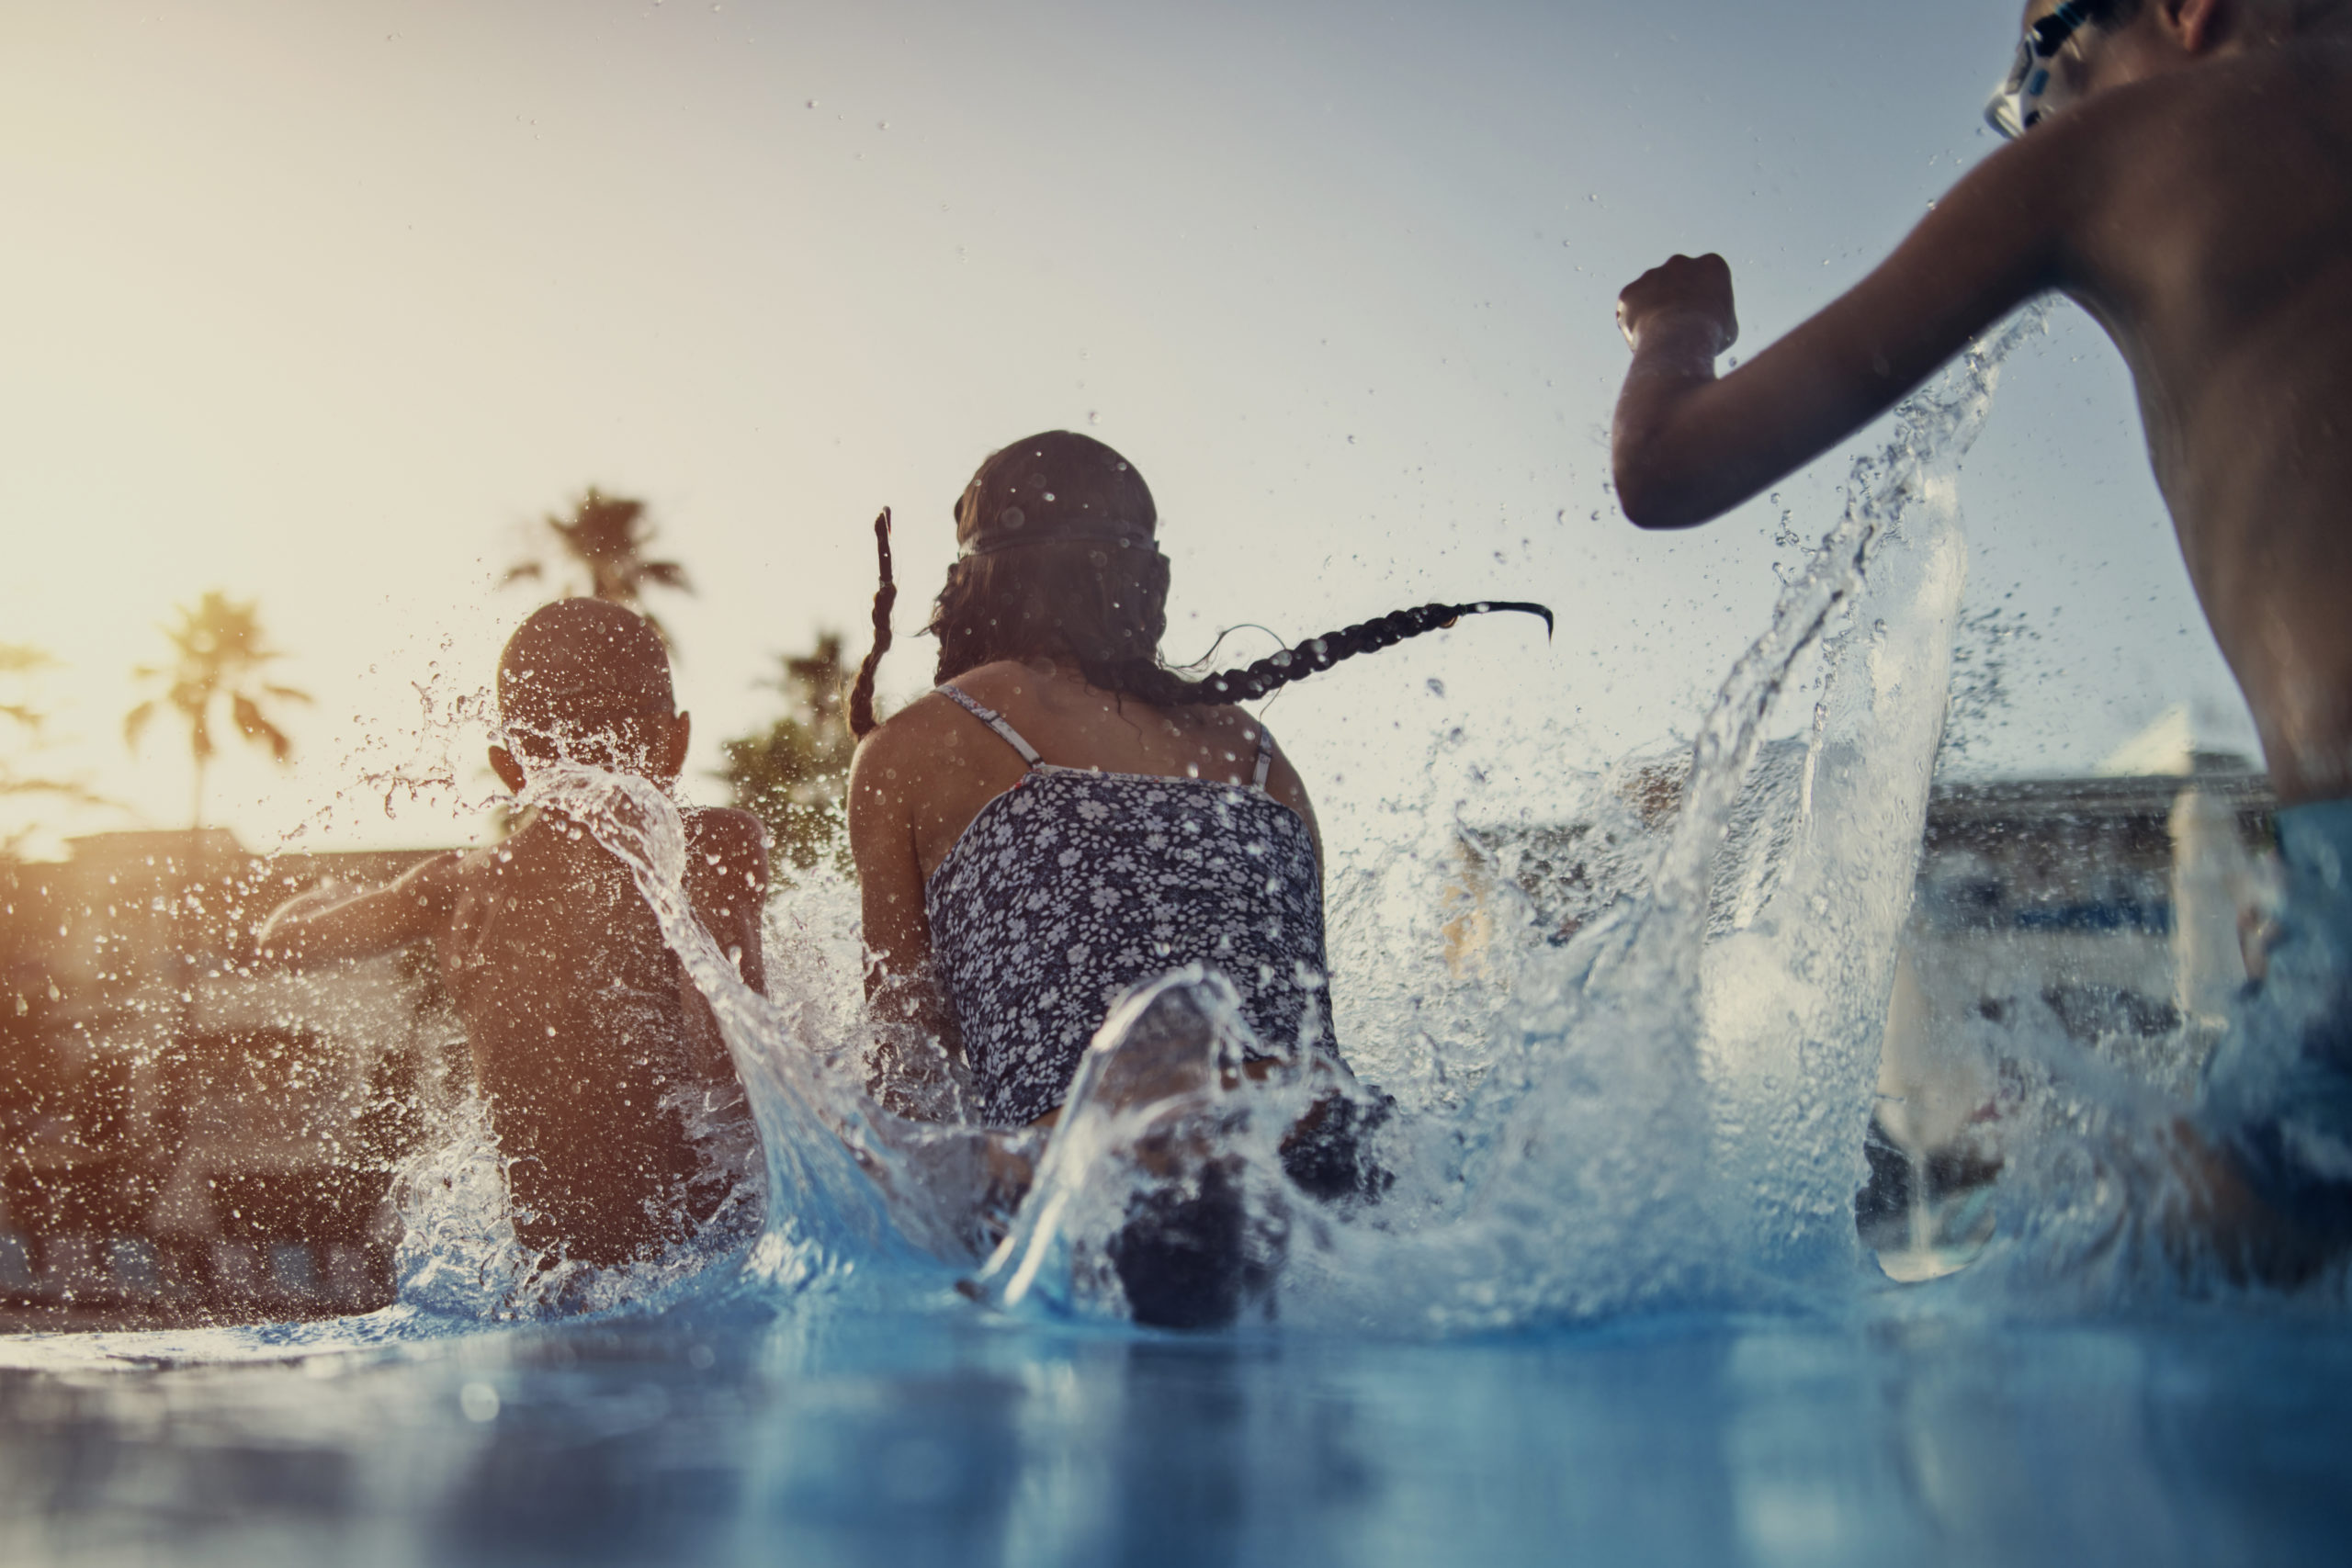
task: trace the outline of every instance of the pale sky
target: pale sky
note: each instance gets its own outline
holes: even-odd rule
[[[655,604],[678,633],[700,751],[768,716],[770,657],[839,626],[863,651],[874,511],[898,508],[901,640],[885,690],[921,690],[933,646],[911,637],[949,556],[951,501],[988,450],[1041,427],[1083,428],[1122,448],[1153,485],[1178,585],[1169,653],[1195,657],[1221,626],[1258,622],[1291,639],[1422,599],[1532,595],[1559,610],[1559,637],[1496,619],[1358,661],[1282,696],[1272,721],[1332,818],[1409,786],[1432,736],[1560,728],[1559,760],[1579,766],[1688,730],[1773,600],[1781,508],[1761,502],[1696,534],[1643,536],[1611,508],[1603,437],[1625,353],[1611,317],[1617,288],[1675,249],[1732,258],[1750,352],[1860,276],[1990,141],[1978,115],[2017,36],[2010,0],[1910,4],[1212,4],[340,3],[220,0],[0,9],[0,637],[55,652],[56,757],[133,809],[61,823],[71,830],[185,820],[186,751],[160,724],[135,759],[119,739],[132,664],[162,657],[157,623],[211,586],[258,600],[292,682],[316,693],[290,773],[241,754],[216,769],[212,814],[259,849],[308,822],[302,847],[454,841],[472,830],[440,790],[390,820],[356,777],[453,753],[471,792],[479,737],[419,731],[420,687],[443,705],[485,684],[498,643],[533,601],[492,588],[526,523],[594,484],[643,497],[702,592]],[[2025,627],[2013,703],[1967,753],[1979,772],[2085,769],[2175,702],[2192,701],[2225,738],[2248,728],[2183,578],[2119,362],[2095,326],[2064,307],[2052,339],[2018,358],[1962,488],[1975,551],[1969,600]],[[1836,513],[1844,455],[1781,488],[1793,529],[1815,540]]]

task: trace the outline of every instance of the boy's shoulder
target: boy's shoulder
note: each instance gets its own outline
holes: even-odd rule
[[[2194,148],[2214,151],[2276,134],[2280,123],[2307,118],[2312,107],[2338,99],[2342,84],[2352,75],[2352,50],[2331,40],[2261,50],[2209,61],[2114,87],[2067,111],[2003,151],[2014,163],[2030,164],[2040,151],[2054,164],[2112,153],[2160,183],[2177,175],[2166,156]]]

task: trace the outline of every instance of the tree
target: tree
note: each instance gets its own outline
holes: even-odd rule
[[[56,666],[57,660],[42,649],[29,645],[0,643],[0,731],[17,743],[0,755],[0,800],[42,795],[75,805],[111,805],[81,780],[24,771],[46,743],[47,713],[38,705],[32,687],[39,674]],[[0,829],[0,857],[13,853],[31,829],[28,827],[9,832]]]
[[[838,633],[823,632],[809,654],[779,656],[777,677],[761,683],[786,695],[788,711],[762,731],[722,742],[723,764],[715,773],[730,786],[735,805],[760,817],[769,829],[775,873],[782,879],[792,870],[809,872],[830,854],[840,864],[845,852],[844,795],[848,767],[855,746],[843,711],[842,638]]]
[[[286,655],[266,646],[254,602],[234,603],[216,589],[206,592],[195,607],[177,606],[178,624],[161,627],[175,650],[170,664],[137,667],[136,678],[162,688],[158,695],[138,705],[125,716],[125,742],[133,749],[160,708],[168,707],[187,726],[194,769],[191,829],[200,828],[206,773],[216,750],[211,719],[216,705],[225,703],[236,728],[248,741],[267,750],[280,766],[291,760],[292,740],[265,709],[264,703],[311,702],[308,693],[259,680],[262,671]]]
[[[569,519],[550,513],[540,520],[550,537],[538,539],[545,553],[529,557],[510,568],[500,584],[560,578],[563,595],[593,597],[628,607],[643,614],[668,644],[673,640],[661,621],[643,607],[642,597],[648,587],[662,587],[690,594],[695,592],[680,562],[645,558],[659,531],[645,519],[646,503],[639,500],[605,494],[593,485],[575,502]]]

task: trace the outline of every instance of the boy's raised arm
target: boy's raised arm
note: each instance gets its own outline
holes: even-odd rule
[[[463,852],[452,851],[422,862],[388,886],[357,892],[332,884],[298,896],[275,910],[257,933],[263,960],[275,964],[293,966],[371,956],[436,936],[447,921],[456,897],[458,866]]]
[[[1770,486],[1883,412],[2011,308],[2064,280],[2063,231],[2081,180],[2086,126],[2054,123],[1989,158],[1946,196],[1885,262],[1851,291],[1726,377],[1716,378],[1714,362],[1737,337],[1730,271],[1721,256],[1677,257],[1638,279],[1621,295],[1618,320],[1634,352],[1612,427],[1612,455],[1619,502],[1629,520],[1647,528],[1682,527],[1709,521]]]

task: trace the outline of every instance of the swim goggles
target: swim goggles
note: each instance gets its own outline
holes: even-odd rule
[[[2044,107],[2053,77],[2051,61],[2106,7],[2102,0],[2067,0],[2030,27],[2020,42],[2011,72],[1991,97],[1985,111],[1985,122],[2003,138],[2015,140],[2052,112]]]

